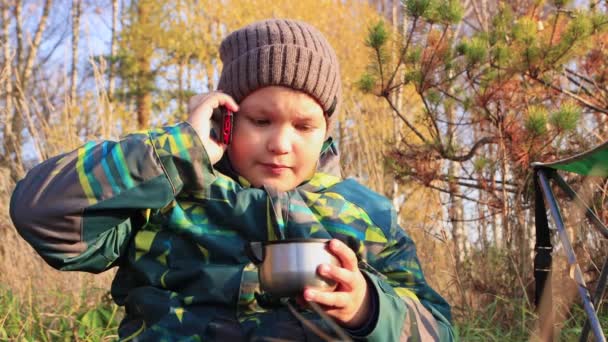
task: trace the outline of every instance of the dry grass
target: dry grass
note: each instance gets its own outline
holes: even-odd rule
[[[15,185],[11,178],[11,170],[6,166],[0,168],[0,287],[8,289],[16,296],[22,298],[29,297],[44,307],[53,308],[56,303],[51,299],[68,295],[73,298],[77,305],[87,301],[99,301],[99,297],[93,298],[83,298],[83,293],[87,293],[92,289],[109,290],[114,271],[110,271],[100,275],[95,275],[78,272],[59,272],[49,267],[18,234],[9,218],[9,207],[10,197]],[[33,142],[30,152],[38,158],[38,162],[48,157],[73,149],[82,144],[84,139],[90,139],[100,132],[113,132],[109,127],[119,124],[129,127],[130,122],[126,123],[107,112],[109,108],[101,71],[95,74],[100,79],[97,83],[101,87],[93,93],[79,100],[79,113],[76,112],[71,100],[66,98],[63,107],[57,108],[53,105],[49,94],[43,92],[41,96],[34,96],[21,89],[17,82],[13,100],[16,110],[10,113],[6,108],[0,108],[0,119],[8,121],[14,115],[21,116],[24,125]],[[77,119],[84,113],[98,108],[95,119],[87,127],[85,122]],[[26,169],[19,157],[11,167],[20,171]],[[6,75],[15,73],[3,69],[0,73],[0,84],[5,84]],[[84,137],[78,131],[91,132]],[[101,69],[94,65],[95,70]]]

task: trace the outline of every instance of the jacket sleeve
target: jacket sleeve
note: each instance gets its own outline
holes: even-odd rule
[[[75,150],[49,159],[33,168],[17,185],[11,197],[10,210],[11,219],[21,236],[53,267],[62,270],[77,270],[93,272],[101,272],[115,265],[126,248],[126,243],[137,229],[146,223],[151,214],[169,204],[182,189],[203,190],[213,181],[215,175],[198,135],[188,123],[182,123],[172,126],[131,134],[118,141],[89,142]]]
[[[370,341],[452,341],[456,339],[451,322],[450,308],[447,302],[427,284],[417,256],[414,243],[408,235],[396,223],[396,212],[391,208],[390,213],[391,217],[390,230],[383,230],[386,236],[386,242],[374,251],[368,251],[367,262],[362,262],[361,268],[368,278],[368,283],[373,285],[371,289],[378,295],[378,307],[371,331],[365,338]]]

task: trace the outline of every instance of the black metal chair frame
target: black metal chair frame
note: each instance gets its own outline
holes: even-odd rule
[[[586,285],[580,268],[566,231],[561,213],[550,184],[551,181],[559,187],[572,200],[586,210],[586,216],[595,228],[602,234],[604,238],[608,238],[608,230],[606,226],[559,174],[556,170],[538,165],[534,165],[535,199],[536,239],[534,266],[536,285],[536,291],[535,302],[539,316],[541,331],[541,336],[545,336],[548,340],[553,340],[553,320],[551,286],[551,267],[553,246],[551,240],[551,233],[548,223],[547,206],[554,223],[556,230],[566,254],[567,261],[573,271],[573,278],[577,285],[587,318],[579,341],[587,341],[590,329],[593,333],[596,341],[606,341],[598,319],[597,312],[606,288],[608,275],[608,258],[604,262],[596,288],[592,296]],[[548,295],[543,298],[544,293]]]

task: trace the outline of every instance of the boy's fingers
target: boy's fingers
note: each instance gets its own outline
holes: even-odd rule
[[[238,106],[232,97],[226,94],[217,91],[205,94],[201,94],[191,97],[188,103],[188,113],[193,114],[202,105],[206,103],[209,107],[212,110],[220,106],[224,106],[233,112],[238,112]]]
[[[346,286],[348,290],[352,290],[354,283],[353,285],[355,275],[354,272],[348,270],[344,268],[335,266],[334,265],[323,264],[319,266],[318,271],[321,276],[331,279]]]
[[[213,97],[216,101],[213,108],[217,108],[221,105],[226,107],[233,112],[239,111],[238,110],[238,106],[232,97],[224,93],[218,92],[213,92],[212,95]]]
[[[191,113],[196,110],[201,103],[202,103],[205,98],[205,96],[208,94],[199,94],[191,97],[188,102],[188,108],[187,106],[188,113]]]
[[[308,301],[315,302],[319,304],[324,305],[330,308],[343,308],[347,306],[351,301],[350,296],[345,292],[326,292],[318,291],[311,289],[306,289],[304,292],[304,298]]]
[[[358,270],[358,263],[356,255],[348,246],[341,241],[337,239],[332,239],[329,244],[330,251],[336,255],[340,261],[343,267],[350,271],[354,271]]]

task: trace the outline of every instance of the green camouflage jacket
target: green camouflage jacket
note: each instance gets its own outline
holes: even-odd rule
[[[245,256],[243,245],[249,241],[264,241],[282,238],[335,238],[343,240],[356,250],[362,270],[375,296],[375,314],[365,331],[351,332],[353,337],[375,341],[454,340],[449,306],[425,281],[412,241],[398,225],[390,201],[354,181],[340,179],[337,150],[330,140],[324,146],[317,171],[311,179],[292,191],[282,192],[248,186],[246,181],[230,174],[229,167],[223,173],[212,167],[200,140],[188,123],[130,134],[119,141],[90,142],[71,152],[51,158],[32,169],[17,185],[11,198],[10,215],[19,232],[51,266],[61,270],[100,272],[119,265],[112,287],[112,295],[117,304],[125,307],[126,315],[118,330],[122,340],[204,341],[209,340],[317,340],[317,333],[301,322],[302,317],[330,335],[329,325],[312,311],[300,308],[300,319],[283,303],[259,293],[256,269]]]

